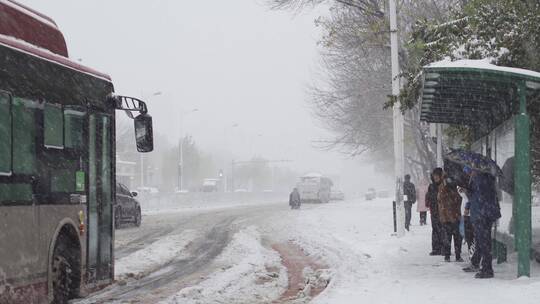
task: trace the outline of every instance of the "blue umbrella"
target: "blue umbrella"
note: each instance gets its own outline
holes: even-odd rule
[[[467,166],[474,170],[481,172],[490,174],[494,176],[503,176],[503,172],[496,162],[490,158],[481,154],[468,151],[460,149],[455,149],[457,150],[453,150],[445,156],[445,159],[449,161],[463,166]]]

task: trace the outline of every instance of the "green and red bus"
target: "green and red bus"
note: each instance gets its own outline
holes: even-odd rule
[[[63,35],[51,18],[13,1],[0,0],[0,303],[63,303],[111,283],[114,277],[114,250],[113,204],[115,197],[115,110],[125,110],[134,121],[136,142],[139,153],[153,150],[152,123],[145,103],[139,99],[115,95],[110,76],[70,60]]]

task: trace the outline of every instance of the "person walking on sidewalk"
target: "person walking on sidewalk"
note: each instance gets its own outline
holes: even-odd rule
[[[429,185],[429,181],[425,178],[423,178],[420,182],[418,186],[417,195],[417,211],[419,212],[420,218],[420,225],[427,225],[427,214],[428,208],[426,202],[426,195]]]
[[[461,256],[462,238],[459,227],[460,226],[462,197],[458,192],[456,186],[452,184],[445,178],[439,186],[438,199],[440,221],[442,225],[444,233],[443,244],[443,252],[446,262],[450,261],[452,238],[454,242],[454,248],[456,260],[458,262],[463,262]]]
[[[438,189],[440,184],[442,180],[442,176],[443,172],[442,168],[435,168],[431,175],[431,183],[428,188],[425,198],[426,205],[430,211],[430,216],[432,228],[432,250],[429,254],[432,256],[442,255],[442,242],[443,236],[442,227],[439,219],[438,196]]]
[[[289,204],[292,210],[293,209],[300,209],[301,201],[300,195],[298,189],[296,188],[295,187],[291,193],[290,192],[289,199]]]
[[[492,265],[492,238],[491,233],[494,222],[501,217],[500,207],[498,203],[494,177],[486,173],[477,172],[466,166],[463,171],[470,176],[469,188],[470,198],[470,217],[473,227],[474,233],[475,251],[471,260],[471,265],[463,269],[466,272],[477,272],[475,278],[481,279],[494,277],[494,273]]]
[[[416,189],[414,184],[410,181],[411,177],[408,173],[405,177],[404,176],[405,180],[403,184],[403,189],[405,197],[406,197],[404,202],[405,212],[405,229],[409,232],[412,213],[412,206],[416,201]]]

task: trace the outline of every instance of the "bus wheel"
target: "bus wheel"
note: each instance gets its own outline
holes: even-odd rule
[[[135,216],[135,220],[134,222],[136,227],[140,227],[142,219],[142,216],[140,208],[139,209],[138,207],[137,212]]]
[[[66,245],[70,242],[63,237],[59,237],[55,247],[52,262],[52,281],[54,304],[61,304],[68,303],[68,300],[73,297],[76,292],[77,277],[76,264],[75,260],[77,256],[73,249],[71,249]]]

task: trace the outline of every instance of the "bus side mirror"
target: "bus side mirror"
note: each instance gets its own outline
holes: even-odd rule
[[[136,142],[138,152],[149,152],[153,151],[153,137],[152,118],[149,114],[141,114],[134,118],[134,122]]]

